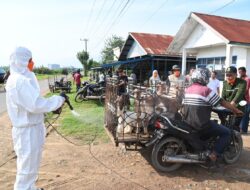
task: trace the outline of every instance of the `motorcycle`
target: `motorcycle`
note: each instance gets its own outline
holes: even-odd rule
[[[105,82],[101,82],[97,84],[90,84],[87,82],[85,82],[81,85],[84,86],[80,89],[78,91],[75,97],[75,102],[79,102],[78,103],[88,99],[89,98],[94,96],[99,98],[100,102],[101,101],[104,99],[105,91]]]
[[[152,164],[156,170],[164,172],[169,172],[174,171],[180,168],[184,164],[194,164],[192,163],[201,164],[206,164],[210,162],[209,155],[214,148],[217,137],[211,137],[207,139],[202,139],[198,131],[194,131],[190,126],[180,119],[176,120],[171,120],[168,116],[160,115],[154,119],[153,126],[151,126],[153,133],[151,140],[145,146],[149,146],[153,145],[153,149],[151,155]],[[213,111],[217,113],[224,113],[226,116],[227,114],[225,126],[229,128],[231,132],[231,139],[222,156],[223,159],[226,164],[232,164],[236,162],[239,158],[241,154],[243,148],[243,144],[241,135],[238,131],[234,130],[234,119],[235,117],[231,111],[221,107],[219,108],[214,108]],[[241,103],[242,107],[245,103]]]

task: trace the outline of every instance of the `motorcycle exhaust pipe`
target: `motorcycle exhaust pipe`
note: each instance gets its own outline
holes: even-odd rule
[[[162,161],[163,159],[163,162],[178,163],[205,163],[205,161],[201,161],[192,159],[177,157],[169,156],[163,156]]]

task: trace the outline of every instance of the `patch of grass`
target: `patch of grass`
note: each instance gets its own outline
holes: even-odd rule
[[[50,76],[52,75],[44,74],[36,74],[37,80],[49,79],[47,78]]]
[[[80,116],[78,117],[73,115],[70,110],[66,103],[64,107],[64,108],[59,120],[59,125],[58,130],[64,134],[68,136],[72,136],[80,140],[85,144],[89,143],[91,141],[95,138],[95,141],[105,143],[109,141],[109,139],[107,135],[103,126],[104,124],[104,109],[103,107],[98,100],[96,101],[93,100],[85,101],[81,103],[76,103],[74,100],[76,92],[74,92],[70,94],[67,94],[74,109]],[[46,96],[51,96],[52,94],[50,93]]]

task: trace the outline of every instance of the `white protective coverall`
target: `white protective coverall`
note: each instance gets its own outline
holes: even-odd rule
[[[10,57],[10,71],[11,73],[6,85],[6,96],[7,110],[13,127],[12,130],[12,134],[14,147],[17,157],[17,170],[16,181],[14,186],[14,190],[36,190],[35,181],[37,180],[39,167],[41,159],[42,150],[45,140],[46,131],[44,123],[44,113],[53,111],[61,107],[64,102],[64,98],[60,96],[54,96],[44,99],[40,94],[40,89],[36,78],[33,72],[29,71],[27,67],[29,61],[33,54],[27,48],[21,47],[17,47]]]

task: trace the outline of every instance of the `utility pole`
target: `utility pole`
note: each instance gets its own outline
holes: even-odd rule
[[[80,39],[80,41],[84,41],[85,43],[85,52],[87,52],[87,45],[88,39],[84,38],[85,39]]]

